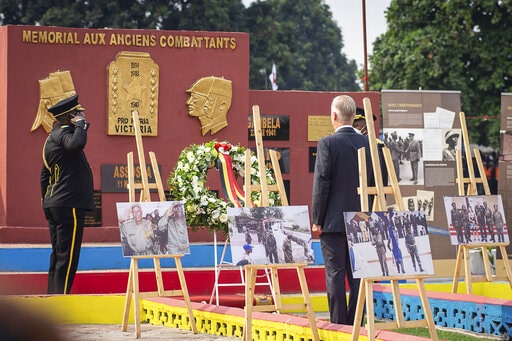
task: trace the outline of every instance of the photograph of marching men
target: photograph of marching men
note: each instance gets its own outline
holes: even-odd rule
[[[434,213],[434,191],[417,190],[416,196],[402,197],[404,208],[410,211],[424,211],[427,221],[433,221]]]
[[[423,211],[394,211],[390,210],[386,212],[344,212],[344,218],[347,231],[347,237],[352,270],[354,278],[364,278],[398,276],[416,274],[434,274],[434,270],[425,214]]]
[[[190,254],[190,249],[188,233],[183,203],[179,201],[166,201],[162,202],[136,202],[116,203],[117,209],[118,220],[120,231],[123,256],[157,255],[166,254]]]
[[[384,128],[384,143],[389,148],[398,183],[404,185],[424,185],[423,166],[423,129],[389,129]]]
[[[227,208],[229,237],[233,264],[240,266],[248,264],[269,264],[314,262],[314,255],[311,245],[312,241],[309,220],[308,206],[274,206],[276,207]]]
[[[485,196],[468,196],[444,197],[445,208],[450,236],[452,245],[475,243],[473,244],[501,242],[509,243],[509,239],[502,201],[501,195],[489,195]]]

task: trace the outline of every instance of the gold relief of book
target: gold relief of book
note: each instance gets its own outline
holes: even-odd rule
[[[141,136],[158,136],[158,100],[159,78],[159,66],[153,62],[149,53],[122,51],[116,56],[115,60],[111,62],[108,68],[108,135],[134,135],[134,126],[131,114],[133,110],[138,110],[140,123]]]

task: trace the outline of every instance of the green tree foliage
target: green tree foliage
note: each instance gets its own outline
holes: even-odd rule
[[[245,22],[245,7],[240,0],[179,0],[173,1],[173,9],[168,17],[162,23],[162,29],[174,30],[178,29],[183,30],[226,31],[235,32],[246,31]]]
[[[250,72],[250,88],[255,89],[269,88],[268,76],[271,71],[272,61],[277,65],[279,90],[303,90],[354,91],[359,89],[356,83],[356,61],[348,61],[342,51],[343,46],[341,31],[332,18],[332,14],[328,6],[323,4],[323,0],[257,0],[246,9],[241,0],[114,0],[97,1],[93,0],[0,0],[0,25],[15,24],[93,28],[118,28],[249,32],[251,49]]]
[[[276,63],[278,89],[323,90],[339,90],[354,91],[359,89],[356,83],[356,64],[353,60],[349,62],[342,52],[343,45],[341,31],[332,18],[332,13],[327,5],[320,0],[269,0],[253,2],[247,10],[247,21],[248,29],[251,35],[251,59],[250,88],[259,89],[271,88],[267,82],[272,66],[272,61]]]
[[[461,90],[462,111],[466,114],[471,142],[497,148],[499,144],[499,119],[486,120],[484,116],[499,116],[500,110],[501,92],[512,92],[512,48],[510,44],[512,33],[512,0],[477,0],[473,1],[455,0],[392,0],[387,13],[388,29],[386,33],[377,39],[373,47],[373,55],[369,58],[371,63],[370,86],[372,90],[391,89],[455,90]],[[475,116],[483,116],[477,119],[471,118]]]

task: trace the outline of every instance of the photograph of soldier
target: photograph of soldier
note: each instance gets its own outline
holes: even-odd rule
[[[228,208],[228,231],[232,257],[234,265],[241,260],[247,250],[244,250],[244,245],[249,245],[251,249],[251,260],[253,264],[299,263],[303,262],[314,263],[314,253],[312,247],[312,240],[309,219],[308,206],[273,206],[275,207]]]
[[[485,219],[485,224],[487,227],[488,234],[490,239],[490,241],[495,242],[494,229],[493,227],[494,223],[491,209],[489,208],[487,204],[487,200],[483,202],[483,207]]]
[[[427,222],[428,221],[433,221],[434,219],[434,199],[435,193],[432,191],[421,190],[417,190],[416,199],[417,197],[417,202],[420,203],[421,201],[421,207],[419,206],[418,205],[417,210],[426,212],[425,213]]]
[[[388,213],[386,221],[388,232],[389,238],[387,244],[388,249],[392,252],[393,256],[393,260],[396,265],[398,274],[399,273],[405,274],[405,270],[403,262],[403,258],[396,234],[393,222],[395,221],[393,217],[394,214],[392,210],[388,210]]]
[[[375,248],[380,266],[382,274],[382,276],[389,276],[389,271],[386,258],[386,245],[383,238],[381,233],[378,229],[374,228],[370,230],[373,236],[373,240],[371,243]]]
[[[153,253],[154,239],[154,230],[151,221],[143,217],[143,210],[140,203],[131,203],[126,207],[122,208],[118,206],[118,220],[120,229],[123,254],[123,256],[131,256],[148,255]]]
[[[494,209],[493,213],[493,217],[494,225],[496,229],[496,233],[498,238],[497,242],[504,242],[504,235],[503,231],[504,225],[504,219],[502,214],[498,209],[498,205],[494,203],[493,207]]]
[[[159,252],[165,254],[190,254],[190,247],[183,203],[179,202],[172,202],[169,207],[158,221],[157,226],[157,230],[162,237],[157,241],[160,243]],[[159,217],[159,213],[156,209],[153,215]]]
[[[350,235],[348,240],[352,270],[354,277],[359,278],[400,276],[406,274],[424,273],[429,275],[434,273],[432,257],[425,213],[424,211],[391,211],[385,212],[344,212],[345,225],[350,227]],[[364,221],[369,234],[368,240],[353,237],[358,234],[353,232],[356,227],[362,226]]]
[[[413,267],[415,272],[417,271],[417,264],[420,272],[424,272],[425,271],[422,266],[421,260],[419,256],[418,249],[416,243],[415,236],[413,233],[413,229],[409,227],[406,232],[405,241],[406,247],[411,259]]]
[[[452,129],[443,132],[445,147],[442,152],[442,161],[456,161],[456,150],[460,148],[461,143],[459,138],[460,136],[460,130]]]
[[[183,203],[171,201],[169,202],[158,202],[116,203],[119,227],[120,231],[123,256],[157,255],[164,254],[186,254],[190,253],[188,234],[184,211]]]
[[[507,224],[506,224],[501,195],[489,195],[487,196],[468,196],[444,197],[444,201],[451,241],[451,245],[466,244],[504,242],[509,243],[509,238]]]
[[[267,230],[264,233],[264,237],[263,241],[265,249],[266,255],[268,258],[270,263],[276,264],[279,263],[279,259],[277,250],[278,250],[277,246],[277,242],[272,232]]]
[[[384,142],[390,151],[398,182],[402,185],[421,185],[424,183],[423,168],[423,129],[393,129],[385,128],[383,132],[385,137]]]

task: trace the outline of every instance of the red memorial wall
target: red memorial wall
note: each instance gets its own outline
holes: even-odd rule
[[[41,100],[39,81],[58,71],[69,71],[81,103],[86,109],[87,120],[91,123],[86,153],[92,168],[98,208],[84,235],[84,242],[115,242],[119,240],[115,203],[128,201],[128,193],[122,187],[126,185],[126,154],[132,150],[138,163],[136,142],[126,117],[132,109],[138,109],[141,115],[142,139],[148,165],[148,151],[155,152],[164,185],[182,150],[191,144],[200,144],[215,139],[254,148],[254,141],[249,140],[251,105],[258,104],[262,115],[285,117],[288,125],[268,133],[279,135],[280,141],[264,136],[264,147],[279,149],[286,171],[283,176],[290,194],[289,202],[293,205],[309,205],[311,200],[312,172],[310,167],[316,141],[308,140],[309,116],[329,115],[330,100],[339,93],[287,91],[249,91],[249,35],[244,33],[146,30],[76,29],[55,27],[15,26],[2,26],[0,30],[0,243],[48,243],[49,239],[42,210],[39,178],[42,165],[41,150],[47,134],[42,125],[33,130]],[[198,118],[189,116],[187,104],[190,95],[187,91],[197,80],[212,76],[232,81],[231,104],[226,117],[228,125],[216,132],[202,130]],[[365,96],[371,99],[374,114],[380,112],[379,92],[352,93],[360,107]],[[211,189],[220,189],[218,175],[209,171],[208,180]]]

